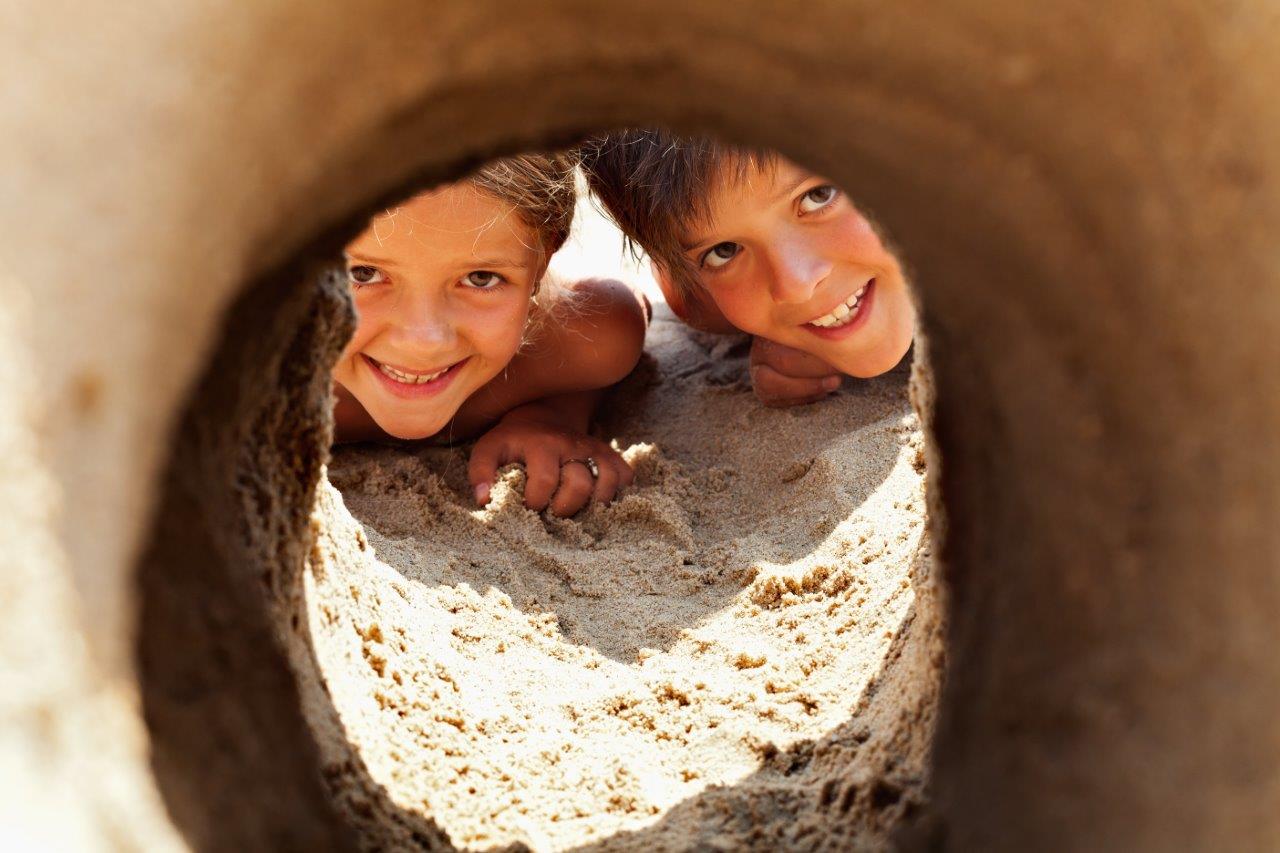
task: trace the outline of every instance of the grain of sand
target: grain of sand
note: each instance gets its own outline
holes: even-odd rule
[[[304,693],[336,800],[373,849],[417,849],[447,839],[461,849],[605,850],[876,849],[886,845],[893,826],[922,804],[941,662],[940,622],[926,534],[922,437],[908,399],[905,368],[875,380],[852,382],[826,403],[786,410],[769,410],[755,402],[745,377],[745,343],[691,334],[660,308],[641,368],[614,394],[603,428],[637,470],[636,484],[620,500],[564,521],[541,516],[521,506],[522,470],[506,470],[487,509],[474,508],[465,479],[466,449],[351,448],[337,451],[318,499],[318,539],[306,572],[306,623],[323,680]],[[379,798],[398,816],[392,821],[370,803]]]

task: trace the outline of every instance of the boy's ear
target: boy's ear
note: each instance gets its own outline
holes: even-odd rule
[[[687,309],[683,298],[678,290],[674,287],[673,280],[666,268],[655,260],[650,259],[651,272],[664,296],[665,300],[677,317],[687,322]]]
[[[692,328],[714,333],[727,334],[739,331],[725,318],[708,294],[701,292],[689,292],[676,286],[674,278],[660,262],[651,259],[651,269],[668,305],[676,316]]]

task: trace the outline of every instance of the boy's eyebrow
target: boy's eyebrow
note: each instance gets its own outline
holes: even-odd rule
[[[681,244],[682,251],[688,252],[696,248],[707,241],[710,238],[703,237],[699,237],[691,241],[682,241]]]
[[[790,183],[772,197],[769,203],[770,205],[775,204],[794,193],[797,188],[813,178],[814,176],[804,172],[796,181]],[[682,241],[681,245],[684,252],[690,251],[711,239],[707,237],[700,237],[692,241]]]
[[[776,203],[786,197],[790,196],[795,190],[813,177],[811,174],[804,173],[795,181],[787,186],[773,197],[772,201]]]

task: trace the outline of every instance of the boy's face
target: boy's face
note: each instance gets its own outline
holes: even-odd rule
[[[383,431],[402,439],[426,438],[442,430],[469,396],[497,375],[513,358],[523,338],[533,287],[544,269],[533,236],[507,205],[463,182],[414,197],[393,211],[375,218],[368,229],[346,247],[347,267],[358,317],[356,331],[333,370],[334,379],[355,397]]]
[[[687,256],[693,263],[699,283],[728,321],[742,331],[810,353],[850,376],[871,377],[889,370],[902,359],[910,345],[914,328],[914,310],[899,262],[848,198],[828,181],[780,157],[771,166],[750,169],[742,181],[727,181],[711,193],[709,224],[700,233],[686,235]]]

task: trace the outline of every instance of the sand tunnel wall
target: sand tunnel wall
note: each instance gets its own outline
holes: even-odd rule
[[[886,224],[914,268],[936,377],[934,497],[953,602],[950,672],[936,757],[934,817],[922,835],[951,847],[1223,846],[1262,849],[1280,843],[1279,661],[1280,561],[1280,278],[1273,236],[1280,227],[1280,108],[1266,88],[1279,75],[1277,14],[1259,1],[1209,13],[1192,2],[1098,10],[1077,2],[1035,11],[1011,3],[933,4],[599,4],[550,1],[517,10],[503,3],[374,3],[356,13],[281,1],[242,9],[140,4],[104,19],[44,5],[7,22],[0,71],[10,89],[0,105],[4,384],[5,665],[5,822],[34,842],[82,846],[343,847],[347,840],[323,797],[290,672],[270,635],[265,595],[306,541],[305,499],[322,453],[313,371],[295,370],[289,352],[324,352],[347,321],[304,297],[307,260],[337,247],[365,214],[415,180],[447,177],[490,154],[569,140],[585,130],[649,120],[775,147],[840,181]],[[244,506],[222,476],[246,451],[247,422],[283,402],[290,415],[268,423],[260,506]]]

